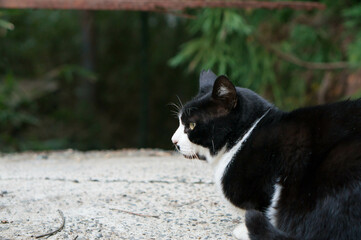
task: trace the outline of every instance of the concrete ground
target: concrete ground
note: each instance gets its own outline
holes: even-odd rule
[[[190,239],[233,239],[232,234],[233,228],[242,221],[242,217],[233,214],[222,201],[213,182],[211,168],[206,162],[186,159],[168,152],[160,151],[132,151],[80,152],[70,150],[60,152],[11,154],[0,156],[0,239],[30,239],[58,228],[63,224],[58,209],[64,214],[65,224],[62,230],[47,239],[55,239]]]

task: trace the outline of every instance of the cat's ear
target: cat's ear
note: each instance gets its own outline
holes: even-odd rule
[[[217,79],[217,75],[215,74],[210,70],[202,70],[200,74],[199,81],[199,92],[202,93],[202,92],[204,93],[211,89],[214,84],[215,80]]]
[[[233,84],[226,76],[222,75],[217,78],[213,86],[212,97],[216,100],[220,101],[229,110],[234,108],[237,104],[237,94],[235,86]]]

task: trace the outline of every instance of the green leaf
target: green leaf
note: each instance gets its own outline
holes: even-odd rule
[[[0,26],[1,28],[5,28],[7,30],[14,30],[15,27],[14,24],[11,23],[7,21],[0,19]]]

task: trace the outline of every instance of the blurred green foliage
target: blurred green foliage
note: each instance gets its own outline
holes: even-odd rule
[[[361,30],[360,32],[361,26],[361,4],[356,4],[355,6],[345,9],[342,12],[342,16],[344,17],[345,21],[345,26],[348,31],[352,33],[353,41],[348,45],[347,50],[347,54],[351,63],[359,65],[361,62]]]
[[[35,125],[38,123],[38,119],[32,115],[29,111],[24,110],[24,107],[28,109],[32,108],[28,106],[31,104],[24,98],[22,96],[21,92],[17,90],[16,86],[16,82],[11,74],[7,74],[9,75],[4,76],[2,83],[0,87],[0,148],[5,151],[9,151],[14,150],[12,147],[17,144],[17,136],[22,129],[29,125]]]
[[[168,103],[177,101],[176,94],[185,102],[197,92],[199,70],[210,68],[218,74],[227,74],[237,85],[250,88],[268,99],[284,110],[343,98],[347,95],[360,96],[361,84],[357,85],[361,63],[361,7],[358,0],[335,1],[321,0],[328,6],[325,11],[267,10],[256,9],[252,10],[218,9],[188,10],[187,14],[193,14],[196,19],[187,19],[165,14],[151,13],[148,20],[149,42],[148,56],[149,60],[149,116],[147,123],[149,134],[146,140],[148,147],[172,148],[170,138],[178,121],[173,118]],[[141,81],[144,68],[141,60],[142,48],[142,31],[140,14],[136,12],[125,12],[103,11],[92,12],[94,64],[93,69],[87,69],[84,63],[84,20],[80,11],[14,10],[0,10],[0,151],[13,151],[73,148],[82,150],[138,147],[139,123],[141,104]],[[348,64],[350,68],[326,70],[311,69],[292,63],[289,56],[311,63],[323,63],[342,62]],[[81,99],[83,93],[90,93],[88,100]],[[280,52],[287,56],[280,56]]]
[[[81,11],[16,10],[1,10],[0,19],[8,24],[15,26],[13,31],[0,27],[0,85],[4,90],[0,90],[0,131],[0,151],[17,151],[74,148],[82,150],[99,149],[112,149],[137,147],[139,142],[139,121],[141,101],[140,92],[141,73],[144,67],[141,62],[141,26],[140,13],[107,11],[91,12],[93,18],[92,22],[95,30],[93,47],[94,55],[94,70],[86,69],[83,62],[83,24]],[[183,99],[189,98],[196,90],[196,76],[186,76],[181,69],[173,69],[166,64],[169,59],[176,54],[178,46],[189,38],[184,33],[186,21],[180,18],[163,14],[149,14],[149,96],[149,117],[148,122],[149,136],[146,140],[148,147],[171,148],[170,136],[177,123],[172,116],[168,103],[176,101],[177,94]],[[94,91],[89,102],[84,102],[81,96],[89,84]],[[14,102],[9,101],[10,97],[15,94],[23,100]]]
[[[14,30],[14,25],[10,22],[3,19],[1,18],[5,17],[5,13],[0,11],[0,36],[3,35],[5,35],[8,30]]]
[[[316,95],[324,75],[324,71],[305,68],[286,61],[270,50],[270,47],[275,48],[284,53],[309,62],[339,62],[344,61],[349,63],[351,68],[359,68],[361,64],[361,25],[361,6],[359,1],[321,1],[328,5],[325,11],[296,11],[288,9],[275,11],[263,10],[235,10],[207,9],[199,13],[194,21],[190,22],[187,29],[188,33],[192,36],[191,40],[182,45],[180,52],[169,61],[172,66],[186,66],[190,72],[197,72],[205,68],[210,68],[219,73],[227,74],[233,81],[241,86],[250,88],[265,96],[278,106],[286,110],[305,105],[315,104]]]

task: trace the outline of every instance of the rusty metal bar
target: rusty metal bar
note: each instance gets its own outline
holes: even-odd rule
[[[86,10],[122,10],[145,11],[183,10],[189,8],[257,8],[274,9],[289,8],[299,10],[308,10],[317,9],[321,10],[327,8],[324,4],[315,2],[289,1],[250,1],[228,0],[220,1],[222,0],[0,0],[0,8],[19,9],[63,9]]]

